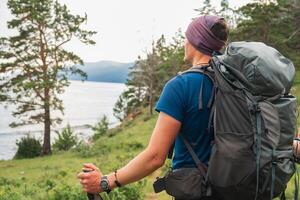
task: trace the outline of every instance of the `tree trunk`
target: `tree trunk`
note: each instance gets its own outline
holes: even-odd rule
[[[45,113],[44,126],[44,138],[43,149],[42,153],[43,155],[47,155],[51,154],[51,142],[50,138],[51,128],[50,111],[49,101],[49,94],[46,90],[45,95],[45,104],[44,109]]]
[[[47,84],[44,88],[44,100],[43,98],[44,106],[44,142],[43,144],[42,155],[47,155],[51,154],[51,144],[50,139],[51,127],[50,108],[50,98],[49,94],[50,90]],[[45,84],[50,79],[47,75],[48,68],[46,60],[46,45],[46,41],[43,41],[43,27],[40,23],[38,27],[40,43],[39,42],[40,48],[40,58],[42,62],[43,76],[43,80]]]

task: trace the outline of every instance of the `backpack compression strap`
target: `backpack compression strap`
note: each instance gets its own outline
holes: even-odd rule
[[[195,152],[190,144],[184,137],[182,134],[179,134],[179,135],[184,143],[191,156],[200,172],[201,172],[202,175],[205,175],[207,170],[207,166],[201,162]]]

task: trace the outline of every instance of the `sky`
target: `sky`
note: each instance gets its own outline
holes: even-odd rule
[[[121,62],[131,62],[137,59],[138,55],[143,55],[143,52],[151,47],[151,41],[158,39],[163,33],[169,42],[180,28],[184,32],[192,19],[197,16],[197,12],[193,9],[201,8],[203,0],[113,0],[59,0],[60,3],[66,4],[73,14],[78,14],[83,15],[86,13],[88,17],[88,22],[83,27],[90,30],[97,31],[97,33],[93,38],[96,42],[95,46],[85,45],[74,39],[63,47],[72,51],[78,55],[86,62],[96,62],[102,60],[109,60]],[[6,6],[7,0],[0,0],[0,36],[10,36],[13,32],[7,29],[6,22],[12,18],[10,12]],[[230,7],[236,8],[250,2],[252,0],[229,0]],[[220,0],[212,0],[213,5],[219,6]]]

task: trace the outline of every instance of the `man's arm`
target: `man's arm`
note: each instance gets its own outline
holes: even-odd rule
[[[171,147],[179,131],[181,126],[181,122],[166,114],[161,111],[157,121],[149,143],[146,149],[138,155],[125,166],[117,171],[117,177],[119,182],[124,185],[137,181],[149,175],[164,164],[169,150]],[[95,193],[99,192],[99,185],[100,179],[102,175],[100,170],[91,164],[87,164],[83,166],[86,168],[94,169],[94,171],[90,173],[80,173],[77,177],[81,179],[81,184],[83,185],[84,191],[91,193]],[[114,173],[107,175],[112,189],[116,187],[115,182],[115,177]]]
[[[296,140],[295,138],[293,144],[294,148],[294,154],[298,157],[300,158],[300,137],[299,136]]]

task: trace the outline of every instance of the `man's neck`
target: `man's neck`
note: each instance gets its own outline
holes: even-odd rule
[[[204,66],[208,64],[211,58],[211,56],[205,55],[201,54],[203,55],[199,55],[195,56],[192,62],[192,65],[195,66]]]

